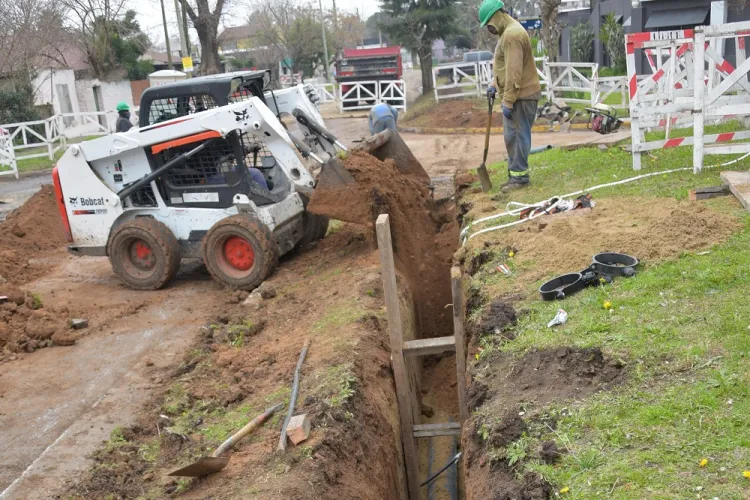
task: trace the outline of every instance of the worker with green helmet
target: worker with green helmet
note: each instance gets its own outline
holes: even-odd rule
[[[118,113],[118,117],[116,121],[116,132],[126,132],[133,127],[133,126],[130,120],[131,115],[129,105],[125,102],[121,102],[116,105],[116,110]]]
[[[488,90],[488,97],[493,99],[499,95],[502,101],[504,138],[508,156],[508,165],[509,179],[501,189],[506,192],[521,188],[529,184],[528,159],[531,146],[531,127],[536,117],[537,106],[541,95],[541,88],[535,64],[530,38],[525,29],[505,10],[503,0],[483,0],[479,10],[479,19],[482,27],[486,26],[489,32],[499,37],[494,60],[494,79]]]

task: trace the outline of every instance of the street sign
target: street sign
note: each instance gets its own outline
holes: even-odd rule
[[[182,59],[183,71],[186,72],[192,72],[193,70],[193,63],[192,59],[189,55],[188,57],[183,57]]]

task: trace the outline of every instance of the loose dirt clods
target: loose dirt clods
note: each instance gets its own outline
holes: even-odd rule
[[[597,205],[591,212],[581,215],[573,212],[544,217],[537,222],[532,222],[507,230],[480,236],[478,240],[516,248],[516,258],[520,264],[533,262],[531,281],[551,275],[579,271],[590,265],[592,256],[598,253],[608,251],[633,255],[645,263],[649,263],[679,256],[683,252],[706,248],[724,241],[740,228],[737,218],[711,210],[702,205],[670,199],[609,198],[596,201]]]

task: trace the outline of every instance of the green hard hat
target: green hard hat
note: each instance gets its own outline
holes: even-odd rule
[[[127,111],[131,110],[130,109],[129,105],[125,102],[121,102],[117,104],[116,109],[117,112]]]
[[[479,9],[479,14],[480,26],[482,27],[486,26],[494,14],[504,7],[504,2],[500,0],[484,0],[481,5]]]

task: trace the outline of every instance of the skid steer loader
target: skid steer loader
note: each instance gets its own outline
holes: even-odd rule
[[[269,72],[230,73],[197,78],[146,89],[141,98],[138,128],[70,146],[52,172],[58,206],[69,241],[69,251],[75,255],[108,256],[115,274],[129,287],[146,290],[160,289],[176,275],[182,259],[202,259],[214,279],[230,287],[249,290],[258,286],[274,269],[280,256],[325,236],[329,221],[325,214],[316,215],[306,210],[315,189],[335,195],[338,189],[357,189],[356,183],[345,170],[337,155],[346,148],[326,129],[315,102],[320,99],[312,86],[301,85],[280,91],[268,90]],[[391,155],[405,162],[405,171],[430,180],[396,133],[370,137],[362,147],[376,156]],[[335,208],[330,215],[346,219],[347,207]]]

